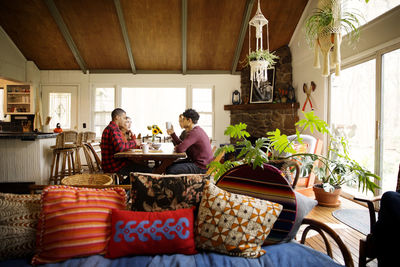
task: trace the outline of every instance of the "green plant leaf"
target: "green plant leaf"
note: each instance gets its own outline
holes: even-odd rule
[[[242,139],[250,136],[250,134],[246,131],[247,125],[243,123],[241,123],[237,124],[228,126],[224,133],[224,134],[229,136],[232,138]]]

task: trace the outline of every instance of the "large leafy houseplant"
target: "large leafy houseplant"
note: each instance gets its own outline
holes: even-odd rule
[[[301,161],[303,171],[309,169],[317,159],[320,163],[320,167],[310,170],[315,172],[321,181],[325,191],[331,191],[335,188],[339,187],[345,183],[357,183],[362,190],[368,190],[373,191],[377,186],[373,181],[374,178],[381,179],[349,157],[347,141],[344,137],[333,137],[326,122],[320,119],[312,111],[304,114],[305,118],[296,123],[296,138],[289,140],[287,136],[278,129],[272,132],[268,132],[266,137],[258,138],[253,145],[250,140],[246,139],[251,135],[246,130],[247,125],[242,123],[228,126],[224,134],[236,140],[236,144],[241,147],[240,151],[234,160],[227,160],[222,163],[218,162],[212,162],[209,166],[215,179],[217,179],[224,173],[235,166],[242,164],[248,164],[254,167],[263,167],[264,163],[268,163],[277,159],[295,159]],[[329,135],[330,143],[327,156],[324,156],[311,153],[297,153],[293,146],[295,142],[302,143],[301,134],[307,129],[312,133],[315,131]],[[215,154],[235,152],[235,145],[226,145],[216,149]]]

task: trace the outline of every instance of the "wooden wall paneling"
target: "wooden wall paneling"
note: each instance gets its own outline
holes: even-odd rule
[[[0,10],[2,10],[0,18],[0,24],[18,48],[27,59],[32,61],[42,70],[79,70],[80,68],[73,55],[44,2],[40,0],[14,0],[12,1],[0,1]]]
[[[77,0],[55,0],[55,3],[64,20],[77,47],[89,70],[94,69],[131,69],[128,57],[116,11],[113,1],[105,0],[87,0],[83,1]]]
[[[188,1],[187,56],[187,66],[188,70],[230,70],[232,64],[235,51],[240,32],[240,28],[244,11],[246,0],[235,1],[227,0],[221,0],[217,1],[209,0],[193,0]]]
[[[169,70],[182,71],[182,65],[181,20],[181,0],[172,0],[168,1],[162,0],[144,0],[140,1],[122,0],[121,3],[131,44],[136,67],[138,70]]]
[[[299,20],[303,12],[308,0],[289,0],[285,1],[261,1],[260,4],[261,11],[269,22],[269,39],[270,51],[274,51],[283,46],[288,44],[293,34]],[[243,62],[248,54],[249,45],[248,34],[248,28],[241,53],[239,62]],[[252,27],[251,38],[251,46],[253,50],[255,46],[255,34],[254,27]],[[253,10],[251,13],[250,19],[255,15],[257,8],[257,3],[254,3]],[[237,69],[239,72],[245,65],[239,63]],[[267,41],[266,40],[265,26],[264,28],[263,35],[263,42]]]

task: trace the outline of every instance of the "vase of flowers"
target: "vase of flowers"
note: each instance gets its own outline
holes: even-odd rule
[[[158,125],[150,125],[152,126],[147,126],[148,130],[151,130],[152,136],[152,143],[156,142],[155,141],[155,139],[158,134],[162,134],[162,130],[160,129]]]

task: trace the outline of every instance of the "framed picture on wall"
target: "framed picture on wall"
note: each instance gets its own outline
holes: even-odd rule
[[[275,67],[272,67],[267,70],[267,74],[268,80],[264,82],[257,83],[257,81],[253,81],[251,84],[250,97],[250,103],[272,103],[273,99],[273,94],[275,83]]]

